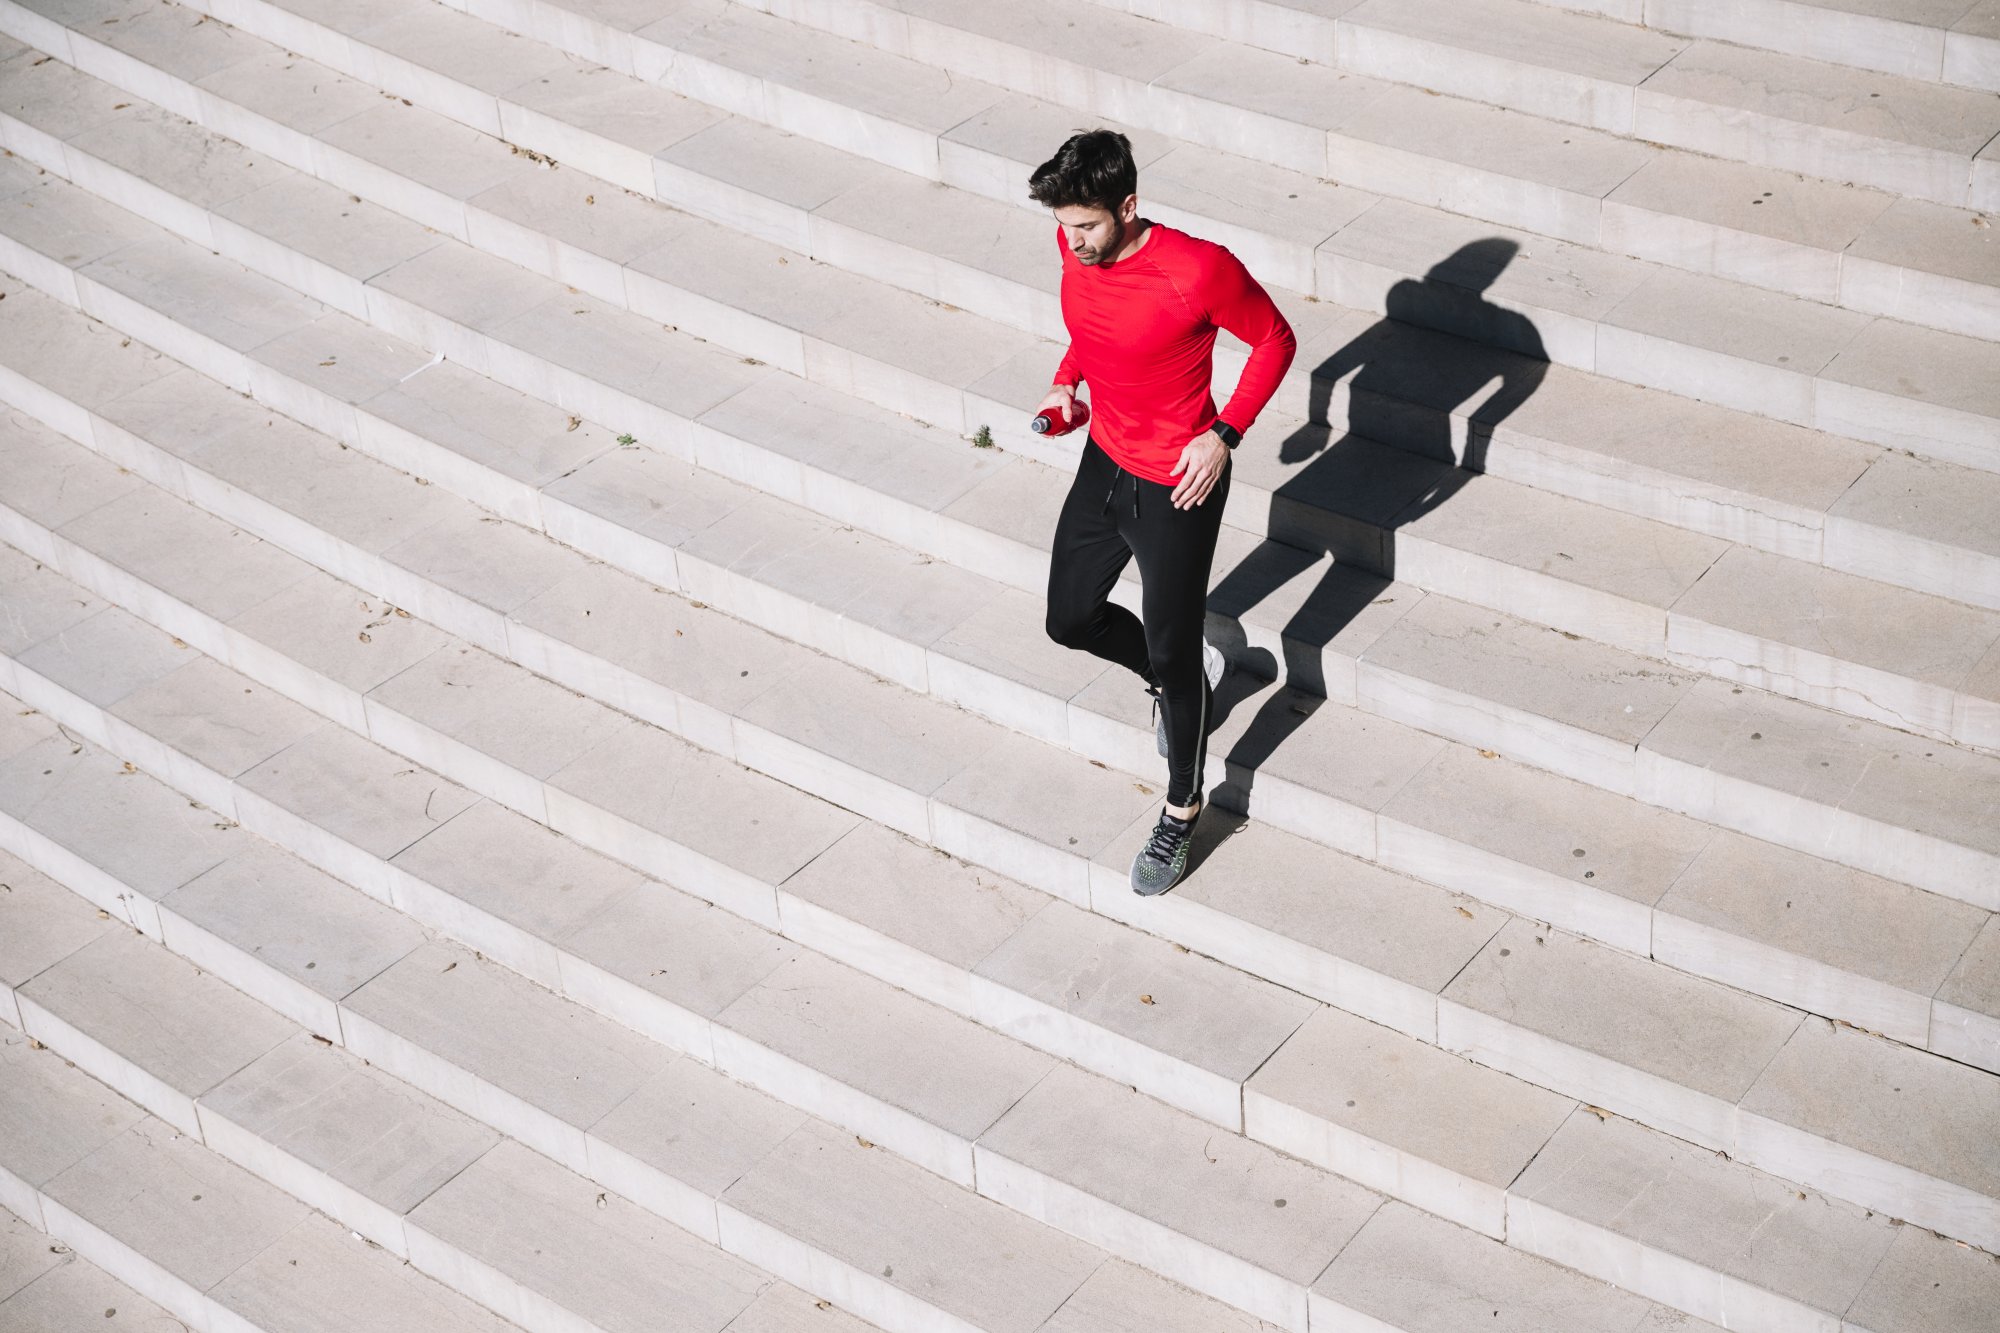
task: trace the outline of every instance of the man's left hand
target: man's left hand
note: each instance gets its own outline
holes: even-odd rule
[[[1208,496],[1228,465],[1231,451],[1221,438],[1211,430],[1203,433],[1185,447],[1170,474],[1179,478],[1171,498],[1175,508],[1189,509],[1202,503]]]

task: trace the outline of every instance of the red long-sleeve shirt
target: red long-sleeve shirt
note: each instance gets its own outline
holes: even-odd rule
[[[1246,433],[1275,392],[1296,353],[1296,336],[1269,296],[1228,249],[1155,222],[1138,250],[1117,263],[1086,267],[1075,258],[1058,227],[1056,239],[1063,257],[1062,310],[1071,341],[1055,377],[1055,384],[1089,383],[1090,435],[1117,464],[1138,476],[1170,486],[1179,480],[1171,472],[1185,446],[1220,420]],[[1248,363],[1226,407],[1218,413],[1211,392],[1213,347],[1218,327],[1226,329],[1252,347]]]

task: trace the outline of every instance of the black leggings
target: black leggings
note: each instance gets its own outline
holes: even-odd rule
[[[1167,722],[1170,773],[1166,803],[1182,808],[1200,797],[1208,726],[1202,652],[1209,575],[1231,474],[1227,467],[1203,504],[1178,510],[1171,502],[1173,487],[1145,480],[1121,469],[1094,441],[1087,441],[1074,482],[1060,514],[1052,547],[1046,624],[1051,639],[1124,666],[1159,688]],[[1108,600],[1126,563],[1136,555],[1141,576],[1143,620]]]

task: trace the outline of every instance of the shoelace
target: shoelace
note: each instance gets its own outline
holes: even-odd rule
[[[1157,825],[1145,848],[1145,853],[1149,858],[1163,862],[1170,862],[1174,854],[1192,830],[1175,831],[1163,816]]]

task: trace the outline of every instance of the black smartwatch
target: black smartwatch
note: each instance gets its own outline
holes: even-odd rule
[[[1210,428],[1225,444],[1229,449],[1234,450],[1240,442],[1242,435],[1238,429],[1224,421],[1219,420]]]

